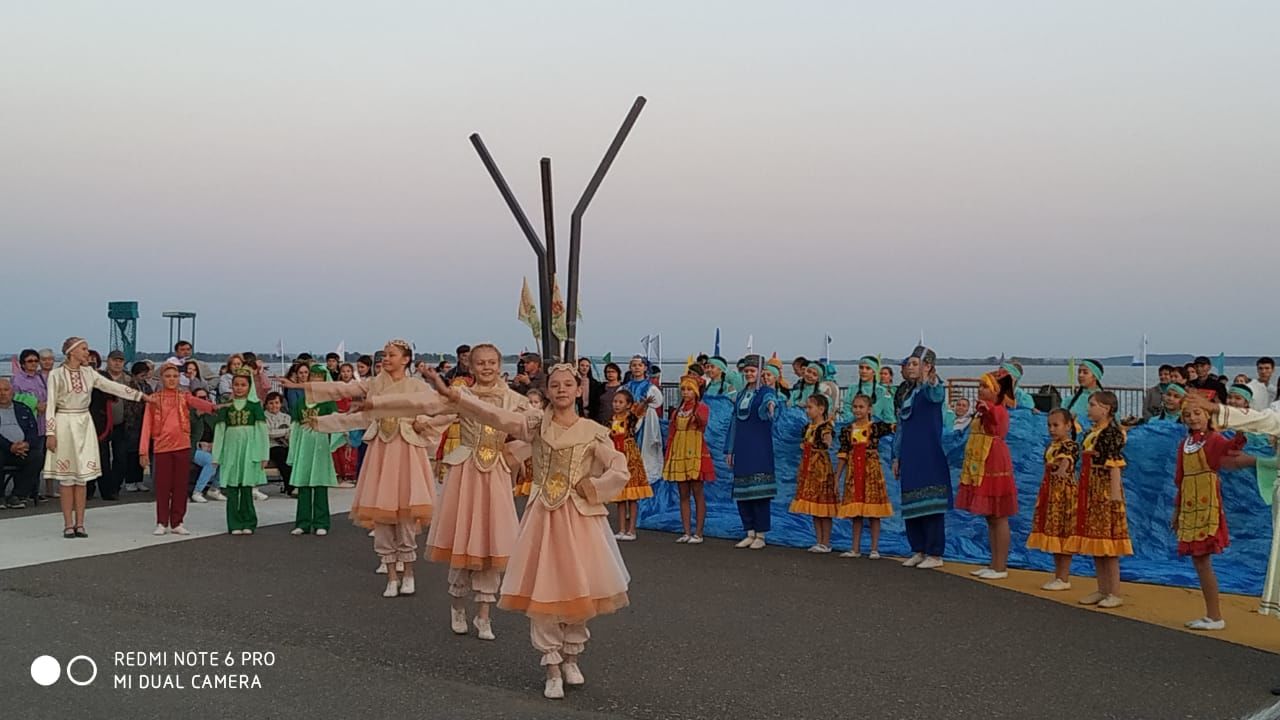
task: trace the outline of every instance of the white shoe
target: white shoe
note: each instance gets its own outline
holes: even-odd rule
[[[388,566],[384,563],[380,563],[378,567],[375,571],[375,574],[384,575],[388,574]]]
[[[675,542],[678,544],[687,544],[691,539],[688,534],[683,534],[677,538]]]
[[[399,581],[389,580],[383,594],[383,598],[393,598],[399,595],[399,588],[400,584]]]
[[[479,639],[489,641],[495,640],[495,636],[492,629],[491,619],[484,619],[477,617],[473,619],[473,624],[477,631]]]
[[[156,536],[161,536],[166,535],[167,529],[164,525],[158,524],[153,531],[152,534]]]
[[[747,548],[752,544],[755,538],[755,532],[750,530],[745,538],[736,543],[735,548]]]
[[[995,571],[988,568],[981,574],[977,575],[977,579],[988,580],[1002,580],[1008,578],[1008,571]]]
[[[1053,579],[1041,586],[1041,589],[1045,591],[1065,591],[1071,589],[1071,583],[1062,580],[1055,577]]]
[[[290,534],[294,536],[299,536],[305,533],[302,528],[294,528]]]
[[[413,576],[406,576],[401,579],[400,584],[400,595],[413,595],[415,592],[415,582]]]
[[[860,558],[862,553],[851,550],[850,551],[842,552],[839,557],[844,558]]]
[[[245,529],[243,530],[242,531],[242,535],[253,535],[255,530],[251,529]]]
[[[135,492],[136,488],[134,483],[125,483],[124,488],[124,492]]]
[[[990,570],[989,566],[984,566],[969,572],[971,576],[979,577]]]
[[[322,537],[328,535],[328,530],[324,529],[325,528],[321,528],[314,531],[316,535]]]
[[[704,538],[700,535],[691,536],[688,542],[690,544],[701,544],[704,542]]]
[[[191,501],[197,503],[207,503],[208,501],[204,494],[198,492],[194,492],[191,497]]]
[[[1183,625],[1189,629],[1193,629],[1197,626],[1205,622],[1209,621],[1207,617],[1202,617],[1187,622]]]
[[[563,677],[546,678],[544,690],[544,697],[548,699],[564,699]]]
[[[766,544],[765,536],[762,534],[757,534],[750,544],[750,549],[757,550],[765,548]]]
[[[231,536],[232,535],[242,535],[244,531],[240,529],[235,529],[230,531]]]
[[[824,544],[819,546],[819,550],[817,552],[821,554],[828,554],[832,552],[832,548],[829,546]]]
[[[941,558],[928,556],[916,567],[919,569],[932,569],[939,568],[944,566],[944,562]]]
[[[822,552],[822,546],[818,544],[814,544],[807,549],[807,552],[814,553],[818,553]]]
[[[869,553],[868,558],[871,560],[878,560],[882,557],[879,552],[874,550]]]
[[[902,563],[903,566],[908,567],[915,567],[919,565],[924,561],[925,557],[923,553],[916,553]]]
[[[1225,620],[1212,620],[1208,618],[1203,618],[1188,625],[1189,629],[1200,631],[1217,631],[1224,630],[1226,626]]]
[[[367,537],[373,537],[375,536],[375,532],[372,530],[370,530],[367,535]]]
[[[351,489],[356,487],[356,483],[348,481],[343,481],[338,484],[338,488],[343,489]]]
[[[626,540],[626,533],[621,531],[614,534],[615,540]]]
[[[1097,603],[1097,607],[1104,609],[1113,609],[1122,606],[1124,603],[1123,599],[1119,596],[1115,595],[1107,595]],[[1223,626],[1225,627],[1225,622]]]
[[[585,679],[578,664],[574,663],[564,663],[561,667],[564,683],[569,686],[574,687],[579,687],[585,685]]]
[[[190,534],[190,531],[186,529],[184,525],[181,524],[171,529],[172,534],[182,535],[185,536]]]
[[[218,501],[225,501],[226,499],[225,495],[217,487],[206,491],[206,497],[211,500]]]
[[[451,608],[451,628],[454,633],[460,635],[464,635],[468,634],[466,613],[465,609],[455,608]]]

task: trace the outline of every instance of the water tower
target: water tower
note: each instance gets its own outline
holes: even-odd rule
[[[169,336],[169,345],[167,349],[171,351],[178,340],[184,339],[192,344],[193,352],[196,346],[196,313],[185,311],[168,311],[161,314],[170,321]],[[190,337],[183,337],[183,325],[185,320],[190,320]]]
[[[137,322],[139,316],[138,305],[137,301],[118,301],[108,303],[108,317],[110,321],[110,350],[120,350],[124,355],[127,363],[133,363],[135,359],[137,338],[136,334]]]

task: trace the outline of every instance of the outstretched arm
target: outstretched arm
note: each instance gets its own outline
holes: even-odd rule
[[[593,504],[603,504],[616,497],[630,479],[625,455],[614,448],[611,442],[601,439],[594,443],[593,452],[597,463],[605,468],[599,476],[582,479],[576,487],[578,494]]]
[[[315,403],[345,399],[363,398],[367,394],[369,381],[363,380],[354,382],[309,382],[305,384],[305,394],[308,403]]]

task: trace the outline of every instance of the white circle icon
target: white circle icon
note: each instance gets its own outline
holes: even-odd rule
[[[33,660],[30,667],[30,673],[34,682],[41,686],[47,687],[53,685],[59,680],[62,670],[58,660],[48,655],[42,655]]]
[[[66,668],[66,675],[68,680],[74,684],[81,687],[89,685],[95,680],[98,673],[98,668],[95,661],[91,658],[85,655],[77,655],[68,662]],[[87,680],[81,681],[71,675],[72,666],[81,661],[88,663],[91,668],[91,673]]]

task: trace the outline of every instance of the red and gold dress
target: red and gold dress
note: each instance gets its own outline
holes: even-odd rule
[[[1080,456],[1080,445],[1073,440],[1052,441],[1044,453],[1045,468],[1034,511],[1032,529],[1026,543],[1028,548],[1055,554],[1075,554],[1078,550],[1077,543],[1073,541],[1076,529],[1078,494],[1075,472]],[[1064,477],[1054,477],[1053,470],[1064,459],[1071,463]]]
[[[704,435],[704,431],[709,419],[709,408],[704,402],[684,403],[669,424],[668,435],[668,449],[662,477],[670,482],[712,481],[716,476]]]
[[[1230,543],[1227,525],[1222,503],[1221,482],[1218,474],[1223,457],[1244,447],[1246,439],[1242,432],[1230,440],[1214,431],[1191,433],[1182,444],[1177,459],[1175,481],[1177,488],[1175,507],[1179,555],[1196,557],[1221,553]]]
[[[846,465],[843,493],[837,512],[837,518],[880,518],[893,516],[893,508],[888,496],[878,446],[880,439],[893,434],[893,426],[882,422],[867,421],[847,425],[841,433],[838,459],[844,461]]]
[[[343,482],[355,481],[357,474],[358,450],[348,441],[332,453],[336,476]],[[352,398],[341,398],[335,402],[339,413],[349,413],[352,406]]]
[[[513,488],[513,495],[516,497],[529,497],[532,486],[533,468],[532,457],[525,460],[518,474],[518,478]]]
[[[1009,429],[1008,410],[1001,404],[979,402],[977,415],[971,424],[961,469],[960,484],[955,503],[956,508],[981,516],[996,517],[1010,517],[1017,514],[1017,495],[1010,452],[1005,439]]]
[[[798,472],[795,496],[789,507],[789,512],[809,515],[814,517],[833,518],[837,516],[838,502],[834,473],[829,452],[833,439],[833,428],[831,422],[810,422],[806,428],[802,443],[802,454]]]
[[[638,445],[635,439],[636,418],[630,411],[613,417],[610,429],[610,437],[616,450],[624,454],[630,478],[613,502],[634,501],[652,497],[653,493]]]
[[[1118,497],[1111,497],[1111,468],[1125,468],[1124,454],[1125,438],[1123,431],[1112,422],[1094,427],[1083,439],[1077,508],[1076,531],[1070,541],[1075,552],[1096,557],[1119,557],[1133,554],[1127,521],[1127,511],[1122,486]]]

